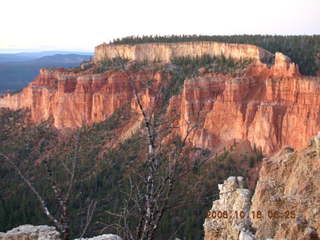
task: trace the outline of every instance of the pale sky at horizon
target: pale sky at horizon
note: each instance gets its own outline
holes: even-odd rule
[[[143,35],[194,34],[217,35],[244,34],[270,34],[285,35],[320,34],[320,0],[271,0],[267,1],[249,0],[196,0],[160,0],[156,1],[152,0],[117,0],[113,1],[93,0],[89,1],[79,0],[2,0],[0,6],[0,50],[26,49],[33,50],[75,50],[92,51],[96,45],[121,37],[132,35]]]

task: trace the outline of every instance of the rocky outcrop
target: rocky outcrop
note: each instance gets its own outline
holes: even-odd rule
[[[168,63],[174,57],[187,57],[185,56],[195,57],[204,55],[215,56],[221,56],[230,57],[236,59],[248,58],[256,60],[258,62],[269,62],[274,56],[269,52],[263,49],[253,45],[243,44],[232,44],[206,41],[208,42],[193,42],[171,43],[147,43],[131,45],[125,44],[118,45],[110,44],[101,44],[95,48],[95,52],[94,61],[97,62],[117,57],[123,57],[131,60],[142,61],[147,60],[152,62],[155,61],[159,61]]]
[[[257,62],[251,65],[247,71],[247,76],[249,76],[254,77],[259,79],[276,78],[301,77],[298,65],[292,62],[289,57],[279,52],[275,53],[274,63],[272,64],[266,64]]]
[[[305,239],[303,240],[319,239],[320,225],[320,157],[318,150],[319,145],[318,142],[318,136],[311,141],[308,147],[300,151],[296,151],[290,147],[285,147],[278,153],[272,157],[264,159],[263,161],[254,195],[252,201],[251,212],[261,212],[261,217],[252,219],[253,225],[257,230],[256,235],[257,239],[265,239],[270,238],[275,240],[286,239]]]
[[[5,233],[0,233],[0,240],[60,240],[60,235],[56,230],[54,227],[50,227],[45,225],[36,226],[28,225],[23,225],[9,231]]]
[[[320,233],[320,141],[320,133],[311,140],[308,147],[302,150],[297,151],[290,147],[285,147],[272,157],[263,160],[257,184],[251,202],[248,190],[243,188],[241,182],[238,177],[229,177],[219,188],[220,192],[219,196],[219,200],[214,201],[212,208],[204,222],[205,240],[222,239],[235,239],[282,240],[286,239],[291,240],[320,240]],[[234,212],[239,212],[243,211],[243,218],[239,218]]]
[[[274,64],[272,69],[274,77],[283,77],[284,72],[285,74],[286,72],[287,76],[291,76],[298,75],[299,73],[299,69],[297,65],[298,64],[293,63],[290,58],[286,56],[283,53],[277,52],[275,54],[275,64]]]
[[[209,212],[204,224],[205,240],[217,240],[228,239],[232,240],[245,239],[254,239],[250,231],[251,229],[251,224],[249,216],[250,202],[250,191],[244,187],[243,177],[229,177],[223,184],[219,184],[219,200],[214,201],[211,209]]]

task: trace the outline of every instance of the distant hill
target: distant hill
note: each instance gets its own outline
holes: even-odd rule
[[[83,61],[89,61],[93,53],[72,52],[54,51],[49,51],[45,52],[22,53],[12,54],[0,54],[0,94],[8,90],[14,91],[20,89],[24,87],[30,82],[38,75],[40,68],[51,68],[62,67],[66,68],[75,67],[79,66]]]
[[[86,55],[70,54],[55,54],[57,55],[49,56],[44,56],[40,58],[36,59],[31,62],[36,63],[40,63],[38,64],[44,63],[69,64],[74,64],[74,63],[78,64],[84,61],[89,61],[91,56]]]
[[[68,51],[44,51],[40,52],[31,52],[11,53],[0,53],[0,63],[15,62],[23,62],[32,60],[36,60],[36,59],[48,56],[59,55],[67,55],[71,54],[80,55],[93,55],[93,53],[92,52],[88,52]]]

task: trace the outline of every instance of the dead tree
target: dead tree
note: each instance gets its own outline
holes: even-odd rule
[[[118,214],[108,213],[120,218],[119,224],[113,224],[116,228],[120,228],[124,239],[131,240],[153,240],[158,229],[162,218],[165,212],[170,208],[169,201],[177,180],[186,172],[182,164],[182,159],[185,158],[184,152],[186,148],[190,134],[192,134],[196,126],[187,122],[188,127],[185,136],[177,137],[176,141],[164,140],[176,126],[173,124],[177,119],[163,119],[164,114],[161,110],[166,103],[163,100],[161,93],[165,86],[161,86],[157,89],[154,89],[154,100],[152,106],[145,106],[141,97],[141,92],[146,89],[151,87],[149,83],[144,85],[136,81],[124,62],[121,67],[121,71],[126,77],[130,84],[133,94],[133,98],[137,105],[142,118],[142,128],[144,133],[147,152],[147,156],[144,165],[144,172],[139,174],[136,179],[130,178],[130,191],[127,195],[122,212]],[[132,227],[130,220],[133,216],[137,221],[137,227]],[[138,91],[138,84],[142,91]],[[143,181],[136,181],[140,178]]]

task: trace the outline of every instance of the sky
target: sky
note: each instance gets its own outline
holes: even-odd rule
[[[0,0],[0,52],[22,50],[70,50],[93,51],[95,46],[104,42],[108,42],[113,39],[131,35],[160,35],[183,34],[225,35],[236,34],[270,34],[283,35],[320,34],[320,0],[183,0],[68,0]]]

